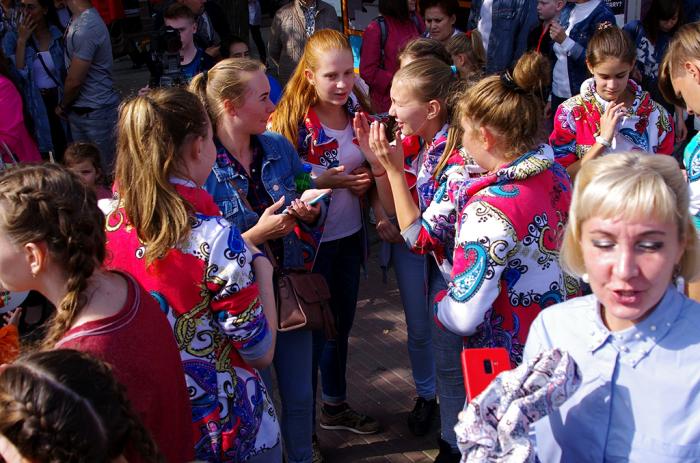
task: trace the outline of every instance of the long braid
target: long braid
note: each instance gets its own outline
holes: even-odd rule
[[[42,345],[46,349],[51,349],[70,327],[87,302],[86,290],[91,276],[100,266],[105,256],[104,216],[97,206],[95,194],[91,189],[86,187],[64,168],[54,165],[25,166],[9,169],[0,176],[0,226],[13,242],[19,245],[30,243],[45,242],[52,261],[62,266],[66,276],[66,294],[58,306]]]

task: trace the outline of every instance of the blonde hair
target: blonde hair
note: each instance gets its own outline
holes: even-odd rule
[[[323,55],[331,50],[345,50],[352,54],[351,46],[346,36],[339,32],[331,29],[323,29],[314,33],[308,40],[304,48],[303,54],[290,80],[287,85],[274,113],[271,115],[270,124],[272,130],[281,134],[297,147],[299,143],[299,124],[306,114],[309,108],[317,103],[317,92],[306,77],[305,72],[308,69],[314,72],[320,67]],[[371,106],[363,92],[355,84],[353,91],[363,109],[369,111]]]
[[[688,211],[689,199],[688,186],[675,160],[671,156],[652,155],[637,153],[617,153],[586,163],[577,174],[568,222],[560,255],[562,266],[568,272],[579,276],[586,272],[581,246],[581,229],[584,222],[593,217],[630,219],[653,218],[662,222],[677,224],[679,241],[686,243],[681,262],[681,274],[688,282],[698,275],[700,264],[698,257],[698,240],[695,228]]]
[[[678,106],[685,107],[686,105],[682,98],[678,97],[672,85],[672,78],[678,76],[683,68],[683,63],[692,60],[700,60],[700,23],[696,22],[683,25],[675,33],[669,44],[659,69],[659,88],[664,98],[669,102]]]
[[[444,110],[445,122],[450,123],[447,144],[435,171],[433,176],[438,177],[453,150],[459,147],[462,132],[457,114],[462,88],[461,82],[457,80],[452,71],[451,67],[434,58],[422,58],[411,62],[398,70],[394,76],[392,85],[399,83],[407,86],[417,100],[426,103],[433,100],[439,101]]]
[[[221,117],[225,111],[224,104],[226,100],[230,100],[236,105],[242,104],[248,85],[253,73],[260,71],[264,72],[265,68],[263,64],[258,61],[246,58],[229,58],[219,62],[206,73],[197,74],[190,83],[189,90],[198,96],[207,110],[213,126],[217,127]]]
[[[496,132],[505,155],[510,158],[516,157],[534,148],[539,142],[542,119],[545,89],[549,85],[551,78],[550,64],[547,58],[536,52],[528,52],[519,59],[512,74],[486,77],[467,90],[460,104],[460,115],[474,122],[476,126],[485,126]]]
[[[446,47],[449,54],[453,56],[461,54],[465,54],[470,64],[472,64],[474,73],[480,74],[484,68],[486,63],[486,52],[483,46],[482,36],[478,30],[474,29],[466,33],[462,33],[452,36],[447,42]]]
[[[121,204],[126,212],[129,221],[146,247],[145,258],[148,265],[185,240],[191,231],[191,219],[194,212],[193,206],[179,195],[170,180],[171,175],[182,175],[181,149],[196,137],[208,136],[209,120],[203,106],[195,95],[182,88],[155,89],[146,97],[136,97],[124,103],[119,111],[117,154],[115,178]]]

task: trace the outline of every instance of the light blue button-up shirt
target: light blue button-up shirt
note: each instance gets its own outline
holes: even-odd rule
[[[659,305],[645,320],[627,330],[612,332],[605,327],[600,316],[600,305],[594,295],[574,299],[543,310],[531,326],[524,354],[525,361],[535,356],[539,351],[556,347],[569,352],[577,363],[582,375],[581,387],[559,410],[535,424],[538,456],[541,462],[641,462],[659,463],[700,462],[700,305],[681,294],[670,285]]]

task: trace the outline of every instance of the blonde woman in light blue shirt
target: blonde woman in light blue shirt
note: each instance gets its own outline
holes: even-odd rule
[[[593,295],[571,300],[544,310],[531,326],[524,354],[526,361],[545,349],[556,348],[568,351],[579,365],[583,380],[581,387],[560,409],[535,424],[538,458],[543,462],[643,462],[666,463],[700,461],[700,305],[679,292],[674,285],[680,276],[688,281],[699,274],[698,240],[688,213],[688,186],[676,162],[671,157],[625,154],[596,160],[584,166],[578,175],[561,255],[565,269],[589,281]]]

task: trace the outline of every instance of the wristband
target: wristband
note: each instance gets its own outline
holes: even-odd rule
[[[387,174],[387,172],[385,168],[381,174],[375,174],[373,170],[372,173],[372,174],[374,178],[382,177],[383,176]]]
[[[257,252],[253,254],[252,253],[251,262],[251,263],[254,262],[255,259],[259,257],[267,257],[265,253],[263,252]]]
[[[608,140],[601,136],[596,136],[595,138],[595,142],[605,147],[606,148],[610,148],[611,146],[611,142],[608,141]]]

